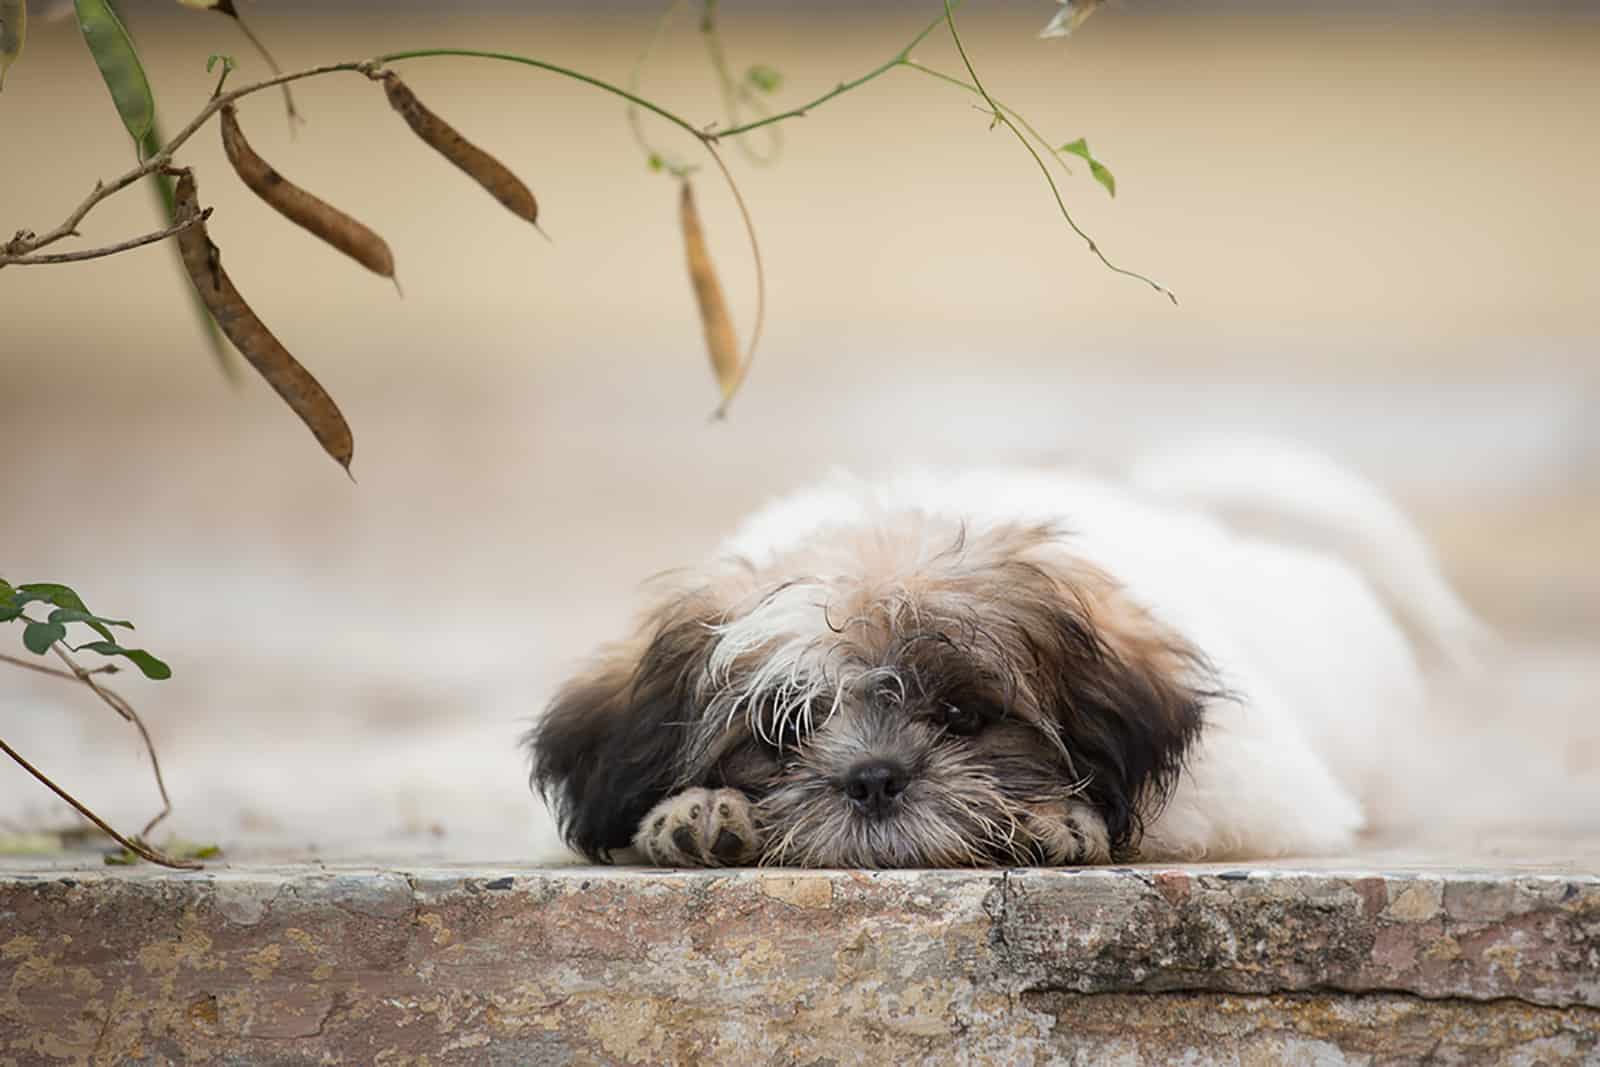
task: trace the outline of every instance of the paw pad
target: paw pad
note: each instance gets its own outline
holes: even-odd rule
[[[674,867],[704,867],[731,866],[753,863],[759,855],[761,842],[752,817],[750,802],[735,790],[690,789],[665,799],[648,813],[633,841],[634,846],[650,863]]]

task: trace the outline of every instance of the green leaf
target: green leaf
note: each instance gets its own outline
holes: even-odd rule
[[[15,602],[19,606],[38,601],[48,602],[58,607],[73,609],[88,612],[86,606],[77,593],[67,586],[56,583],[27,583],[16,588]]]
[[[188,281],[186,272],[182,272],[183,282],[182,287],[191,302],[212,356],[225,378],[232,384],[240,384],[242,380],[239,367],[231,350],[225,343],[219,328],[206,308],[199,294]],[[175,184],[174,178],[158,171],[150,176],[151,186],[163,211],[163,217],[168,225],[177,223]],[[149,130],[139,142],[139,154],[142,159],[148,159],[159,152],[166,143],[152,99]],[[168,242],[171,249],[181,268],[181,255],[177,242]],[[114,18],[120,18],[115,0],[111,0],[106,5]],[[214,2],[202,5],[209,8],[219,7]]]
[[[155,656],[142,649],[126,650],[123,655],[137,666],[148,679],[155,680],[166,680],[171,678],[172,672],[170,666]]]
[[[9,601],[12,597],[14,593],[13,587],[3,579],[0,579],[0,601]]]
[[[147,678],[154,680],[165,680],[171,677],[172,673],[170,666],[145,650],[124,648],[111,640],[86,643],[76,647],[72,651],[90,651],[107,656],[121,656],[134,663]]]
[[[65,626],[55,623],[35,621],[28,624],[24,629],[23,638],[24,645],[29,651],[43,656],[55,642],[63,639],[66,635]]]
[[[130,629],[135,629],[134,625],[130,621],[112,619],[95,615],[89,612],[71,608],[59,608],[51,612],[49,621],[62,623],[79,622],[95,625],[113,626]]]
[[[220,61],[223,65],[224,72],[230,72],[236,69],[236,62],[233,56],[224,54],[212,54],[207,57],[206,70],[207,74],[213,72],[215,65]]]
[[[750,67],[745,74],[745,82],[756,90],[766,93],[776,92],[781,86],[783,79],[781,72],[769,66],[758,64]]]
[[[1116,181],[1110,170],[1097,160],[1090,161],[1091,174],[1108,192],[1109,196],[1116,197]]]
[[[1093,177],[1115,198],[1116,192],[1116,181],[1114,176],[1106,166],[1093,156],[1084,137],[1061,147],[1056,151],[1078,156],[1088,163]]]
[[[86,611],[70,608],[58,608],[49,615],[48,622],[64,624],[74,622],[84,623],[92,628],[107,641],[115,640],[108,627],[113,626],[134,629],[131,622],[100,617]]]
[[[136,144],[143,145],[154,123],[155,106],[151,88],[130,36],[106,0],[73,0],[79,29],[105,82],[124,125]]]
[[[5,73],[20,54],[25,40],[27,19],[26,0],[0,0],[0,89],[3,89]]]

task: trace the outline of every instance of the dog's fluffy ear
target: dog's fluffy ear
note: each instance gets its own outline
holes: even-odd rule
[[[1176,639],[1162,634],[1140,613],[1128,615],[1126,605],[1112,604],[1109,611],[1086,613],[1084,604],[1077,603],[1054,610],[1048,636],[1034,635],[1035,654],[1046,669],[1050,692],[1043,694],[1076,773],[1087,780],[1084,798],[1098,809],[1105,820],[1114,854],[1127,855],[1135,851],[1145,822],[1161,810],[1202,728],[1205,703],[1217,693],[1206,681],[1211,673],[1201,658]]]
[[[566,685],[524,739],[531,761],[530,783],[552,808],[565,841],[590,859],[607,862],[612,850],[627,847],[647,811],[677,788],[686,728],[697,715],[694,687],[701,676],[714,634],[705,619],[697,614],[668,610],[648,622],[638,639],[610,649],[593,668]]]

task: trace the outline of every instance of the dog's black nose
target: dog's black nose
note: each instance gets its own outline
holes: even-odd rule
[[[892,803],[907,787],[909,776],[904,766],[897,762],[885,759],[873,759],[858,763],[849,769],[845,778],[845,793],[859,810],[876,817],[886,814]]]

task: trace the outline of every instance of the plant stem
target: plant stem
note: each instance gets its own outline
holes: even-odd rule
[[[411,59],[439,57],[465,57],[509,62],[541,69],[585,83],[622,98],[667,120],[701,141],[714,140],[718,135],[703,131],[687,120],[635,93],[605,81],[569,68],[524,56],[499,52],[468,49],[421,49],[387,54],[376,57],[369,63],[376,65]]]
[[[744,104],[761,117],[770,116],[770,110],[744,86],[735,81],[723,50],[716,20],[716,0],[703,0],[703,12],[699,27],[710,64],[717,79],[727,121],[730,126],[738,126],[740,103]],[[748,139],[740,139],[738,148],[751,163],[764,166],[775,163],[782,151],[782,132],[780,126],[768,125],[765,129],[769,139],[770,155],[763,155],[754,148]]]
[[[79,681],[78,677],[73,673],[4,654],[0,654],[0,661],[34,672],[71,681]],[[112,663],[91,670],[89,673],[117,673],[117,667]]]
[[[662,40],[673,16],[684,0],[671,0],[657,18],[650,39],[630,70],[627,86],[629,93],[638,94],[643,70]],[[667,162],[663,153],[651,144],[645,134],[637,104],[629,102],[625,110],[625,115],[636,144],[648,157],[661,160],[666,167],[675,173],[686,170],[682,166]]]
[[[150,862],[175,869],[201,869],[204,865],[197,861],[177,859],[143,843],[137,839],[125,837],[83,804],[30,763],[0,738],[0,751],[2,751],[104,833],[126,849]]]
[[[15,256],[0,254],[0,266],[11,265],[42,265],[81,261],[104,257],[160,241],[173,236],[209,218],[212,209],[208,208],[191,217],[182,219],[168,227],[108,246],[66,253],[42,254]]]
[[[241,33],[256,51],[274,75],[282,75],[282,70],[270,52],[235,10],[231,16]],[[295,130],[296,123],[305,121],[297,111],[291,90],[285,82],[282,87],[291,136]],[[219,80],[219,92],[221,83]]]
[[[718,139],[740,135],[787,119],[804,116],[811,110],[838,96],[850,91],[879,77],[900,65],[910,57],[910,53],[938,27],[946,22],[946,17],[940,17],[925,27],[903,48],[889,60],[856,79],[840,83],[834,88],[811,101],[796,108],[717,132],[711,136]]]
[[[982,83],[961,41],[954,19],[954,3],[950,0],[944,0],[945,16],[943,21],[947,24],[958,52],[972,80],[973,86],[988,106],[995,120],[1005,126],[1018,140],[1034,159],[1049,185],[1061,214],[1069,226],[1085,243],[1091,252],[1111,271],[1140,281],[1166,296],[1175,306],[1178,302],[1176,297],[1169,289],[1146,276],[1118,266],[1108,259],[1095,242],[1074,220],[1048,167],[1025,135],[989,93]]]
[[[99,685],[92,677],[93,672],[84,668],[71,658],[57,641],[51,648],[78,680],[84,683],[105,703],[136,728],[151,761],[153,773],[162,802],[162,810],[149,820],[141,832],[141,836],[146,836],[171,813],[172,807],[153,742],[142,720],[130,704],[120,694]]]
[[[741,215],[752,249],[757,290],[756,314],[745,356],[734,382],[713,414],[714,419],[725,418],[730,404],[741,388],[751,367],[764,326],[766,295],[764,266],[755,228],[746,203],[728,168],[713,144],[707,140],[705,147],[722,173],[731,191]]]
[[[1073,172],[1046,138],[1041,134],[1016,110],[996,101],[998,108],[1014,120],[1061,166],[1062,170],[1070,176]],[[982,97],[981,91],[973,84],[908,58],[900,62],[902,66]]]

